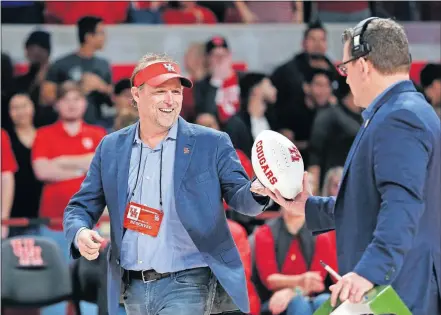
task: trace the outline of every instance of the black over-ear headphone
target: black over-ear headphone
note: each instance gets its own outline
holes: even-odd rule
[[[352,38],[352,47],[351,54],[352,52],[352,57],[357,58],[359,58],[365,56],[370,52],[371,52],[371,48],[369,44],[363,40],[363,35],[368,26],[373,20],[378,19],[378,17],[370,17],[358,23],[356,27],[354,29],[354,34]]]
[[[368,43],[363,40],[363,36],[369,24],[374,20],[380,18],[376,17],[370,17],[358,23],[354,30],[354,34],[352,38],[352,48],[351,52],[353,58],[360,58],[365,56],[370,53],[372,49]],[[412,57],[409,51],[409,64],[413,63],[412,62]]]

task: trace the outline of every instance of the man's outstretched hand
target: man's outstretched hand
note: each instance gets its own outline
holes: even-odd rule
[[[283,197],[277,189],[273,192],[268,188],[265,187],[256,179],[251,186],[251,191],[257,194],[264,196],[268,196],[283,208],[288,211],[293,215],[304,216],[305,214],[305,207],[307,199],[312,195],[307,172],[304,172],[302,186],[303,184],[302,191],[292,200],[288,200]]]

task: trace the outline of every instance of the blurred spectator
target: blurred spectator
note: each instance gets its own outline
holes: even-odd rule
[[[340,186],[342,178],[343,172],[343,167],[339,166],[331,168],[327,171],[324,177],[324,179],[323,186],[321,191],[320,196],[326,197],[331,196],[337,196]]]
[[[2,220],[9,219],[14,198],[15,184],[15,180],[14,175],[18,170],[18,165],[12,150],[10,139],[7,132],[2,128],[1,131],[1,216]],[[1,225],[2,238],[4,238],[7,236],[9,231],[8,227]]]
[[[79,189],[88,170],[96,148],[106,133],[103,128],[86,124],[83,119],[87,104],[86,99],[76,82],[68,81],[60,85],[57,90],[57,100],[55,105],[59,115],[59,120],[55,123],[38,129],[31,153],[32,165],[36,178],[44,183],[39,212],[41,217],[61,220],[65,209],[70,199]],[[68,263],[70,259],[68,244],[63,233],[61,222],[40,228],[40,235],[51,239],[56,242],[61,251],[63,259]],[[61,303],[53,306],[51,312],[58,314],[65,313],[66,303]],[[96,309],[95,305],[85,303],[82,307],[90,310],[82,314],[91,314],[90,309]]]
[[[294,136],[294,142],[302,155],[305,167],[306,169],[309,165],[309,140],[311,135],[312,125],[316,116],[317,112],[329,106],[332,99],[332,92],[331,85],[333,73],[327,70],[316,68],[311,70],[306,74],[305,81],[303,85],[303,100],[298,101],[290,107],[278,108],[278,118],[282,128],[286,128],[291,130]]]
[[[354,104],[353,96],[348,85],[345,82],[346,78],[341,77],[339,88],[339,101],[336,106],[332,106],[318,113],[314,121],[311,132],[310,145],[310,163],[309,172],[312,177],[313,189],[313,193],[317,194],[322,186],[328,170],[336,166],[344,166],[345,160],[357,133],[360,128],[363,121],[361,114],[361,108]]]
[[[265,130],[277,130],[279,126],[277,122],[276,114],[273,107],[277,97],[277,90],[273,85],[269,78],[265,74],[259,73],[247,73],[240,79],[241,103],[241,112],[238,114],[247,127],[253,140],[256,138],[259,133]]]
[[[129,109],[136,113],[136,109],[132,106],[132,102],[131,87],[130,79],[127,78],[119,80],[115,85],[112,97],[112,105],[110,108],[109,106],[101,107],[101,119],[96,124],[105,128],[108,132],[112,132],[114,127],[115,119],[119,114],[120,110]]]
[[[201,125],[205,126],[226,132],[230,138],[235,149],[241,151],[249,158],[251,158],[251,151],[253,143],[253,139],[250,133],[250,131],[242,120],[239,115],[235,115],[231,117],[223,123],[215,116],[211,113],[206,113],[202,112],[197,115],[195,119],[195,123]]]
[[[255,136],[264,130],[277,130],[278,126],[272,104],[268,106],[267,104],[275,102],[277,91],[274,87],[271,82],[264,74],[256,73],[250,73],[242,76],[239,81],[240,89],[240,94],[241,110],[236,114],[232,116],[224,122],[217,120],[216,124],[229,135],[234,147],[241,150],[249,158],[251,158],[251,152]],[[207,121],[212,121],[217,119],[211,114],[207,113],[203,113],[201,118]],[[199,121],[201,119],[198,115]]]
[[[137,24],[163,24],[162,15],[162,8],[167,5],[167,1],[139,1],[133,0],[130,1],[129,14],[129,22]]]
[[[303,51],[297,54],[289,61],[277,67],[273,73],[271,79],[278,92],[276,107],[279,114],[280,123],[283,124],[283,115],[280,114],[285,111],[289,111],[297,104],[303,102],[304,95],[303,86],[305,76],[309,73],[311,68],[326,68],[334,71],[335,68],[330,59],[325,56],[327,49],[327,34],[325,29],[321,23],[313,23],[308,25],[304,33],[303,42]]]
[[[68,80],[76,81],[80,84],[83,92],[87,97],[89,105],[85,117],[85,122],[94,123],[100,118],[101,112],[101,103],[111,104],[110,97],[113,91],[112,82],[112,75],[110,66],[107,60],[95,56],[96,52],[100,50],[104,47],[105,39],[105,32],[103,22],[101,18],[90,16],[86,16],[78,21],[78,34],[80,45],[79,50],[68,55],[54,62],[49,68],[46,79],[42,85],[41,96],[41,103],[47,105],[51,105],[55,102],[56,96],[57,86]]]
[[[234,10],[229,9],[229,13],[226,18],[226,22],[231,23],[239,23],[237,22],[250,23],[303,23],[303,1],[244,1],[236,0],[234,3]]]
[[[25,92],[29,94],[34,104],[38,104],[41,83],[45,79],[49,64],[49,59],[51,51],[51,37],[49,33],[45,31],[37,30],[30,34],[25,43],[25,55],[29,63],[29,68],[28,73],[16,78],[16,83],[17,87],[21,92]]]
[[[10,57],[6,54],[2,52],[1,55],[1,104],[9,104],[10,98],[15,94],[16,90],[14,76],[14,71],[12,62]],[[12,122],[9,115],[8,110],[8,106],[1,106],[1,127],[8,131],[12,130]]]
[[[127,17],[130,1],[110,1],[112,2],[104,1],[45,1],[45,5],[46,9],[45,14],[45,19],[46,23],[59,24],[57,23],[72,25],[77,23],[81,19],[86,16],[94,16],[98,17],[106,24],[115,24],[124,23],[127,19]]]
[[[225,17],[227,13],[228,8],[232,6],[232,3],[227,1],[197,1],[197,4],[205,7],[209,9],[215,14],[216,18],[220,23],[224,23],[225,21]]]
[[[206,7],[200,6],[194,1],[169,1],[169,5],[165,8],[162,14],[162,18],[165,24],[216,24],[217,22],[216,17],[212,11]]]
[[[33,120],[35,111],[35,107],[29,96],[25,94],[16,94],[11,99],[9,105],[9,113],[14,126],[10,133],[11,146],[18,163],[18,170],[15,174],[15,195],[11,212],[10,217],[15,218],[38,218],[40,197],[42,188],[42,183],[35,178],[31,163],[31,150],[36,134],[36,129],[33,124]],[[37,234],[38,227],[29,226],[25,227],[11,227],[9,235],[10,237],[18,235],[31,234]]]
[[[39,24],[43,22],[43,4],[39,1],[1,1],[1,23],[4,24]]]
[[[286,315],[312,315],[317,308],[331,296],[327,292],[327,284],[331,282],[329,276],[320,264],[320,259],[326,262],[336,270],[337,261],[336,248],[332,244],[326,232],[315,237],[305,226],[305,218],[300,216],[294,216],[282,208],[282,216],[270,221],[257,229],[253,234],[252,239],[255,266],[253,273],[253,281],[256,286],[262,303],[261,308],[263,314],[279,314],[286,311]]]
[[[420,6],[421,18],[422,21],[441,21],[441,2],[439,1],[422,1],[417,3]]]
[[[106,133],[103,128],[89,125],[83,122],[83,118],[86,108],[86,100],[81,91],[79,86],[69,81],[62,84],[58,90],[56,106],[60,119],[54,124],[47,126],[38,129],[32,150],[33,169],[37,178],[44,182],[40,208],[40,216],[52,218],[62,218],[64,210],[69,200],[78,189],[84,179],[97,146]],[[51,226],[51,229],[62,230],[62,224]],[[68,258],[68,250],[66,246],[66,254]]]
[[[373,11],[375,11],[371,15],[379,17],[383,17],[387,18],[392,17],[398,21],[406,21],[419,20],[420,14],[420,10],[419,5],[417,5],[416,1],[402,1],[398,6],[398,3],[393,1],[374,1]]]
[[[315,1],[315,16],[313,13],[313,20],[318,20],[325,23],[345,23],[352,22],[357,23],[371,16],[372,14],[370,8],[369,1]]]
[[[131,108],[124,108],[120,110],[115,118],[114,129],[115,131],[131,125],[135,123],[136,123],[139,118],[138,112],[135,109]]]
[[[46,78],[49,65],[49,59],[51,51],[51,36],[49,32],[38,30],[31,33],[25,42],[25,54],[29,64],[29,68],[26,74],[16,77],[16,88],[18,92],[29,94],[33,103],[35,106],[35,124],[37,127],[53,123],[57,120],[57,115],[52,106],[39,106],[41,85]]]
[[[194,82],[200,81],[206,77],[207,73],[207,63],[205,53],[205,45],[202,43],[191,43],[188,47],[186,52],[184,56],[184,66],[189,78]],[[184,89],[183,96],[183,103],[181,112],[181,116],[187,120],[194,121],[195,103],[192,89]]]
[[[232,55],[228,45],[226,39],[220,36],[215,36],[208,41],[205,47],[208,63],[208,75],[203,79],[196,82],[193,89],[196,109],[196,114],[207,112],[216,116],[221,123],[225,123],[227,120],[238,112],[240,108],[240,100],[239,75],[233,68]]]
[[[214,115],[213,115],[209,113],[200,113],[195,119],[195,123],[203,126],[217,130],[221,130],[219,123]]]
[[[426,97],[431,104],[434,108],[440,118],[441,118],[441,64],[436,64],[428,63],[422,70],[420,74],[420,82],[423,89]]]
[[[227,15],[226,20],[225,22],[229,23],[242,22],[246,24],[257,23],[259,22],[257,17],[255,13],[251,10],[249,8],[246,2],[244,1],[238,0],[234,0],[233,2],[235,10],[231,13],[231,9],[229,10],[230,16]],[[234,18],[234,13],[236,13],[236,18]],[[230,17],[232,13],[233,17]]]
[[[185,66],[185,70],[187,71],[190,78],[195,81],[198,81],[206,77],[208,69],[207,68],[207,62],[205,54],[205,45],[202,43],[191,43],[188,47],[184,57]]]
[[[132,100],[131,87],[130,79],[126,78],[127,79],[122,79],[116,83],[114,87],[113,98],[114,107],[115,107],[117,113],[122,110],[125,109],[129,108],[133,108],[132,104]]]

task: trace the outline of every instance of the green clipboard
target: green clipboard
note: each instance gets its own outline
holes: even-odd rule
[[[338,304],[334,309],[330,304],[330,299],[328,300],[319,307],[313,315],[362,315],[366,314],[381,315],[387,314],[402,315],[412,315],[412,314],[393,288],[389,285],[387,286],[378,286],[373,288],[365,295],[365,299],[361,303],[353,304],[348,301]]]

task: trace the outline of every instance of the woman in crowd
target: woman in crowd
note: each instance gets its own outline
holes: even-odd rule
[[[33,123],[35,108],[34,104],[28,95],[20,93],[13,95],[9,103],[9,113],[13,127],[9,133],[11,141],[11,145],[18,164],[18,170],[15,174],[15,194],[13,204],[11,211],[11,218],[34,218],[38,217],[39,205],[42,186],[41,182],[37,180],[34,174],[31,163],[31,150],[36,134],[36,129]],[[18,235],[29,234],[36,234],[38,231],[38,227],[32,226],[26,227],[11,227],[9,235],[10,237]]]

